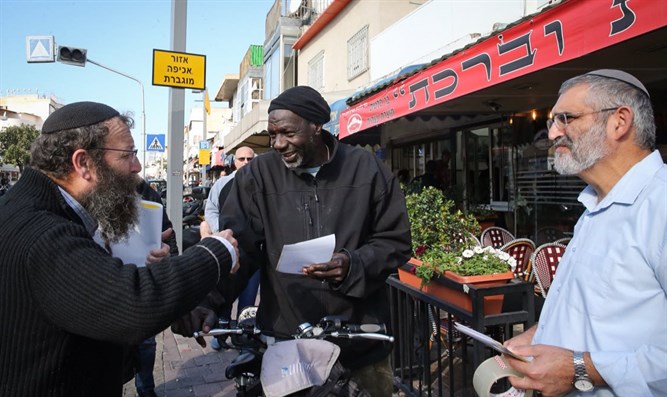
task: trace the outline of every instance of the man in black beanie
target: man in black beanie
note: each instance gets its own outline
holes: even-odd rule
[[[123,373],[123,353],[128,345],[135,345],[165,328],[175,319],[192,309],[210,291],[236,260],[235,240],[228,229],[204,240],[179,256],[170,257],[167,243],[147,254],[145,267],[124,263],[110,252],[111,243],[121,240],[136,221],[138,173],[141,169],[131,132],[132,120],[106,105],[93,102],[79,102],[62,107],[50,115],[43,125],[42,133],[31,147],[31,168],[26,168],[17,184],[0,199],[0,317],[0,396],[120,396],[127,375]]]
[[[220,214],[223,224],[235,232],[242,255],[238,278],[251,275],[257,266],[260,271],[260,301],[257,318],[259,328],[285,338],[296,332],[298,325],[304,322],[316,323],[323,317],[330,315],[346,316],[354,323],[390,323],[389,302],[385,279],[409,258],[411,243],[406,206],[398,181],[380,159],[365,150],[338,142],[322,125],[330,120],[330,108],[317,90],[304,86],[298,86],[287,90],[272,101],[269,107],[268,130],[273,151],[259,156],[236,174],[235,182]],[[389,360],[390,345],[382,342],[358,340],[337,342],[341,347],[341,363],[352,371],[353,377],[374,396],[390,396],[392,392],[392,376]],[[303,263],[303,276],[277,272],[276,268],[283,246],[335,234],[335,251],[329,262],[315,264]]]

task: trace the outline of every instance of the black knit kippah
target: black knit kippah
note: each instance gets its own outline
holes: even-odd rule
[[[77,102],[66,105],[50,114],[43,124],[42,129],[42,134],[49,134],[61,131],[83,127],[99,123],[120,115],[118,111],[104,104],[93,102]]]
[[[285,91],[271,101],[268,112],[279,109],[284,109],[289,110],[309,121],[318,124],[324,124],[330,120],[330,108],[328,104],[318,91],[308,86],[296,86]]]

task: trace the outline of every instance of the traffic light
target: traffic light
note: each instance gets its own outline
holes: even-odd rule
[[[58,61],[63,63],[68,64],[79,66],[85,66],[86,61],[87,57],[87,50],[85,49],[66,46],[58,46]]]

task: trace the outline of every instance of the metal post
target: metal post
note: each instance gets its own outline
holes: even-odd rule
[[[145,106],[144,91],[144,87],[141,81],[136,78],[124,73],[107,66],[94,61],[87,57],[87,62],[91,63],[105,69],[130,79],[136,82],[140,85],[141,91],[142,117],[142,125],[143,147],[143,161],[142,166],[143,176],[145,180],[146,164],[146,127]]]
[[[207,89],[205,88],[202,92],[202,101],[203,117],[202,121],[203,129],[203,137],[202,139],[207,141],[208,136],[207,135],[207,120],[206,103],[206,99]],[[200,164],[202,174],[201,181],[201,186],[206,186],[207,179],[206,170],[206,164]],[[209,151],[210,153],[210,148]]]
[[[183,89],[169,88],[169,115],[168,130],[170,147],[169,151],[167,171],[167,210],[174,229],[180,253],[183,247],[182,242],[183,180],[183,137],[185,94]],[[171,41],[171,50],[185,53],[186,47],[187,0],[172,0]]]

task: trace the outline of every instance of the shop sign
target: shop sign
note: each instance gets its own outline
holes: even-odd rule
[[[503,82],[580,57],[603,48],[608,47],[667,25],[667,2],[650,0],[632,1],[628,0],[600,1],[579,0],[566,2],[532,17],[444,60],[352,106],[340,113],[340,139],[357,132]]]

